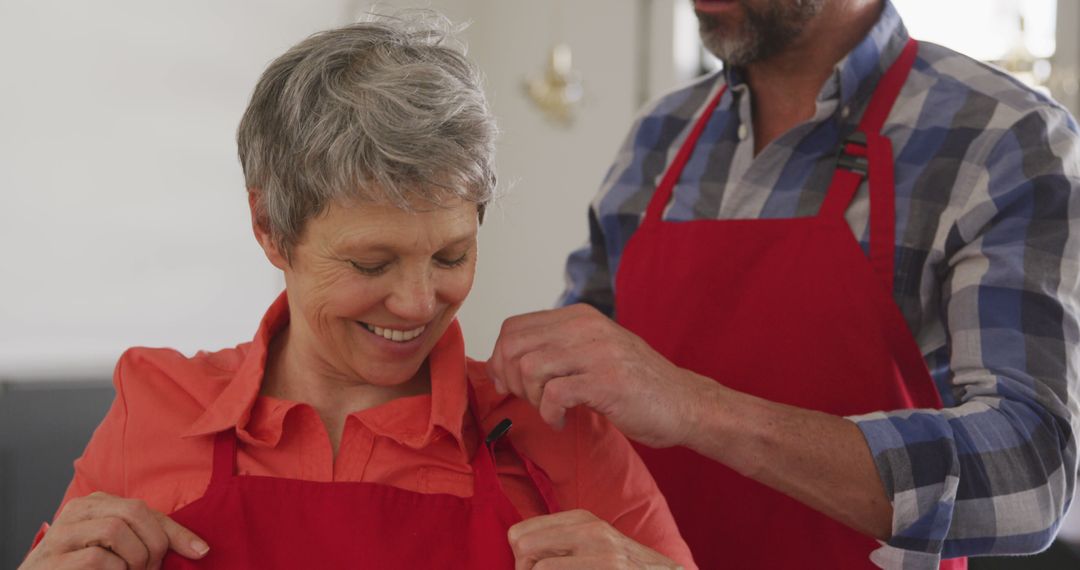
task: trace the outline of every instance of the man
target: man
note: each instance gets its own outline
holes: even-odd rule
[[[603,413],[633,439],[656,477],[700,566],[741,568],[961,568],[964,556],[1040,551],[1050,543],[1072,496],[1077,467],[1078,383],[1080,156],[1076,125],[1065,110],[1002,73],[939,46],[914,43],[888,0],[697,0],[695,4],[705,45],[726,63],[724,71],[664,97],[637,121],[590,210],[590,243],[568,259],[569,284],[561,308],[507,319],[488,366],[499,388],[527,397],[557,427],[571,408],[582,404]],[[510,532],[516,549],[531,549],[532,559],[576,555],[571,521],[555,517]]]

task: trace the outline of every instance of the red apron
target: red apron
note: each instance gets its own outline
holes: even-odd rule
[[[504,493],[497,477],[492,449],[480,439],[472,461],[474,496],[464,498],[446,494],[423,494],[376,483],[358,482],[319,482],[236,474],[237,440],[233,429],[218,434],[215,438],[212,479],[203,497],[169,515],[208,542],[212,550],[200,561],[190,561],[170,551],[162,567],[169,569],[369,568],[373,569],[468,568],[514,568],[514,559],[507,537],[508,528],[523,519]],[[530,461],[519,455],[550,512],[558,510],[550,480]],[[470,410],[477,409],[470,385]]]
[[[919,350],[892,296],[894,246],[894,180],[891,142],[879,132],[913,63],[918,43],[911,40],[880,82],[854,136],[849,138],[820,212],[813,218],[667,222],[661,217],[699,136],[720,100],[723,89],[711,100],[662,179],[641,224],[623,253],[616,280],[616,319],[639,336],[675,364],[724,383],[728,387],[773,401],[839,415],[908,408],[941,408],[941,400]],[[873,568],[868,555],[880,544],[778,492],[685,448],[653,449],[637,445],[639,451],[662,490],[698,564],[704,569]],[[843,217],[868,169],[870,190],[870,252],[868,260]],[[942,568],[966,568],[965,560],[943,561]]]

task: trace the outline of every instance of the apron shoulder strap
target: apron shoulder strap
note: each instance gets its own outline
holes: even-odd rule
[[[503,420],[495,429],[490,436],[484,434],[481,422],[477,414],[478,406],[474,390],[471,384],[467,382],[469,402],[469,411],[476,426],[477,436],[476,450],[472,463],[475,481],[474,486],[474,494],[504,493],[501,483],[498,478],[494,450],[497,444],[503,444],[521,461],[530,479],[544,503],[549,513],[555,513],[561,511],[551,480],[543,470],[526,456],[518,452],[506,435],[509,430],[510,423],[508,419]]]
[[[211,484],[221,483],[232,477],[236,472],[237,439],[234,427],[219,432],[215,435]]]
[[[876,273],[882,278],[890,294],[893,288],[895,245],[895,183],[892,142],[880,132],[912,68],[918,49],[918,42],[909,38],[897,59],[892,63],[879,82],[855,132],[841,144],[833,177],[818,216],[842,219],[863,180],[869,178],[871,211],[870,216],[870,261]]]

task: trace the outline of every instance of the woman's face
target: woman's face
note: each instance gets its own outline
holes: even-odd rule
[[[309,220],[297,244],[293,247],[291,265],[269,257],[284,271],[291,315],[289,343],[298,345],[309,365],[318,366],[320,372],[348,380],[383,386],[398,385],[411,380],[447,327],[472,288],[477,256],[478,206],[457,198],[445,207],[426,207],[423,211],[409,212],[388,204],[334,204],[319,217]]]

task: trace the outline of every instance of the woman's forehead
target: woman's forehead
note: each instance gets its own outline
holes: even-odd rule
[[[333,204],[321,215],[311,221],[307,237],[337,248],[391,249],[398,250],[414,247],[429,248],[441,248],[475,240],[478,226],[476,204],[458,199],[457,203],[428,208],[423,210],[408,210],[389,204],[366,203],[358,204]]]

